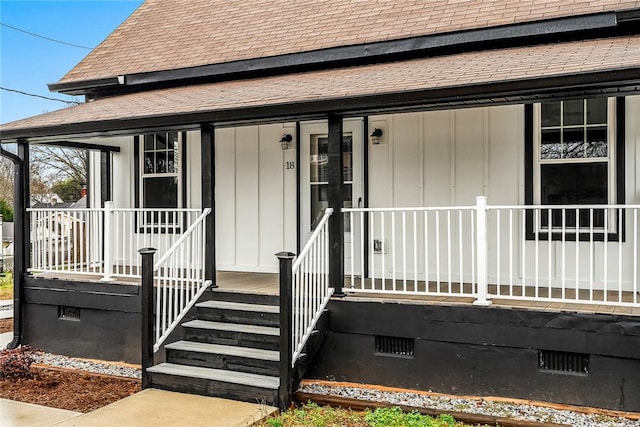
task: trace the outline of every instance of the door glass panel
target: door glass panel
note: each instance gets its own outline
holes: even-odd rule
[[[328,206],[328,137],[325,135],[316,135],[311,137],[310,158],[310,187],[311,191],[310,204],[311,216],[310,221],[312,231],[324,214],[325,210]],[[353,139],[351,135],[343,135],[343,178],[344,182],[343,197],[343,207],[352,207],[353,153],[352,143]],[[349,217],[345,215],[345,232],[350,231],[350,226]]]

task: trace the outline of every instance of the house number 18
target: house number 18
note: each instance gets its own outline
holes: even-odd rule
[[[286,161],[285,164],[285,169],[289,170],[291,169],[295,169],[295,162],[293,161]]]

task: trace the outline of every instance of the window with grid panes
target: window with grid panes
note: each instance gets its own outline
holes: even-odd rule
[[[146,134],[140,138],[139,155],[139,207],[154,209],[153,211],[145,212],[143,216],[136,219],[138,227],[150,231],[149,226],[157,233],[178,233],[182,226],[183,219],[180,213],[163,209],[173,209],[182,207],[182,188],[183,172],[181,162],[182,155],[181,151],[183,134],[179,132],[162,132],[151,134]]]
[[[178,132],[167,132],[144,135],[141,142],[142,146],[140,159],[141,163],[141,188],[140,195],[142,208],[180,208],[180,138]]]
[[[544,102],[537,105],[537,116],[538,124],[536,162],[537,181],[536,202],[542,205],[588,205],[614,203],[614,179],[615,167],[613,163],[613,122],[615,103],[607,98],[590,98],[574,100]],[[569,228],[586,230],[592,228],[602,230],[607,222],[605,209],[566,209],[564,215],[562,209],[554,209],[550,211],[540,211],[540,228],[548,230],[550,224],[552,229]]]

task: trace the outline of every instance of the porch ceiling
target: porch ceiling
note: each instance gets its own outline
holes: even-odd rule
[[[205,123],[220,125],[320,117],[332,112],[350,116],[388,111],[447,108],[475,105],[528,102],[546,97],[564,97],[599,94],[640,93],[640,35],[474,52],[373,65],[242,80],[212,83],[149,91],[107,98],[21,120],[0,126],[0,137],[4,143],[23,138],[35,141],[70,135],[122,134],[169,127],[190,128]]]

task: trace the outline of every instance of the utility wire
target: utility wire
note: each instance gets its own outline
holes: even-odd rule
[[[70,46],[89,50],[91,50],[94,48],[74,44],[55,39],[44,36],[24,30],[4,23],[0,22],[0,25],[10,28],[17,31],[21,32],[40,38],[50,41]]]
[[[13,92],[24,95],[29,96],[40,98],[48,100],[61,102],[65,103],[69,105],[78,105],[82,103],[80,102],[55,98],[45,96],[26,92],[14,89],[12,89],[0,86],[0,90],[4,90],[6,91]]]

